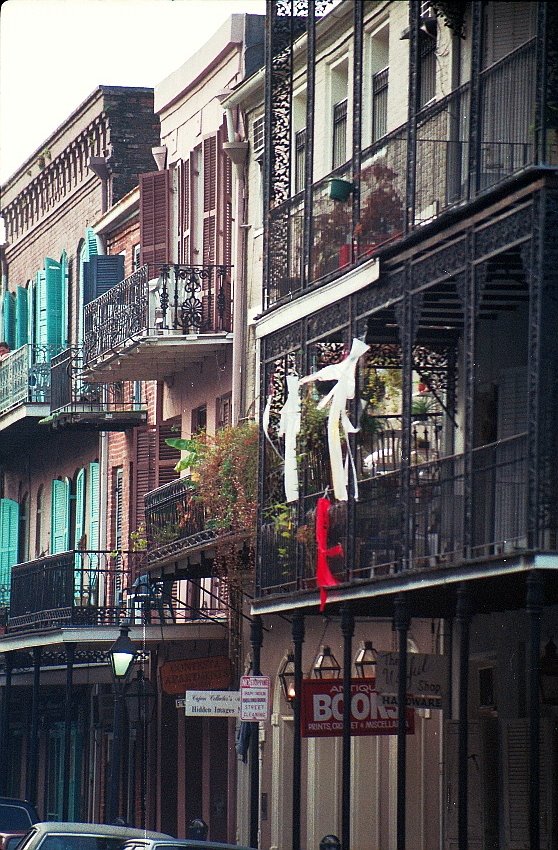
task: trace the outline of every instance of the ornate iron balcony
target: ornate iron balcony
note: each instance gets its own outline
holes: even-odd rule
[[[190,548],[202,546],[216,539],[216,530],[211,528],[211,523],[194,482],[187,478],[180,478],[146,494],[145,502],[146,531],[148,550],[148,560],[151,564]]]
[[[56,426],[73,426],[95,430],[120,430],[144,423],[146,419],[146,407],[141,395],[142,385],[118,382],[103,384],[88,383],[83,377],[83,356],[81,350],[69,347],[51,360],[51,423]]]
[[[157,337],[166,335],[183,336],[226,333],[232,331],[232,303],[230,273],[231,267],[223,265],[163,265],[157,279],[148,280],[148,267],[144,266],[84,307],[84,364],[88,365],[103,355],[122,349],[142,336]]]
[[[148,574],[145,552],[121,551],[70,550],[16,565],[12,568],[10,596],[6,630],[10,633],[71,626],[93,627],[119,624],[126,620],[132,623],[154,623],[177,624],[199,619],[205,620],[224,615],[225,605],[216,582],[197,585],[190,582],[159,579]]]
[[[6,413],[19,405],[31,403],[44,404],[50,401],[50,358],[58,353],[59,349],[52,346],[36,346],[25,344],[18,349],[5,356],[0,363],[0,415]]]

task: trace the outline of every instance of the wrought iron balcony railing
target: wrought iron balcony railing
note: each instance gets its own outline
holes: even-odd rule
[[[53,346],[35,346],[26,344],[5,356],[0,362],[0,415],[4,414],[21,404],[47,404],[50,400],[50,359],[61,350]]]
[[[187,336],[205,334],[227,333],[232,330],[232,311],[230,266],[219,265],[192,266],[188,265],[164,265],[158,279],[148,280],[148,267],[144,266],[84,307],[84,364],[89,364],[97,358],[121,348],[143,336],[161,336],[170,335]]]
[[[198,585],[191,582],[152,578],[148,573],[145,552],[120,551],[116,552],[72,550],[14,566],[12,570],[7,633],[71,626],[117,625],[126,620],[132,623],[159,623],[172,624],[224,616],[226,605],[217,581],[211,581]]]
[[[148,550],[148,560],[150,564],[170,555],[189,548],[201,546],[216,539],[216,530],[212,528],[210,519],[206,514],[205,507],[194,482],[187,478],[180,478],[146,494],[145,502],[146,531]]]
[[[469,82],[444,98],[428,105],[417,114],[416,151],[411,168],[412,181],[408,181],[407,147],[410,136],[407,123],[375,141],[370,147],[362,151],[360,173],[353,176],[349,161],[313,185],[311,210],[305,210],[302,191],[269,211],[269,262],[267,286],[267,306],[302,291],[305,287],[328,280],[407,233],[430,222],[446,210],[474,199],[487,190],[533,165],[558,166],[558,140],[555,131],[548,131],[546,149],[542,154],[535,145],[533,118],[537,94],[535,90],[536,43],[533,39],[480,73],[479,85],[480,109],[478,136],[473,150],[468,136],[471,111]],[[329,187],[333,177],[348,180],[359,197],[359,219],[353,220],[353,203],[331,199]],[[306,266],[303,247],[307,229],[311,231],[311,249]]]
[[[98,423],[105,431],[132,423],[139,424],[145,419],[146,407],[141,395],[142,383],[126,384],[119,382],[100,384],[87,382],[83,377],[83,356],[81,350],[69,347],[51,360],[51,414],[54,422]]]
[[[471,523],[466,535],[464,519],[465,468],[463,455],[455,455],[411,465],[408,504],[404,505],[401,473],[398,469],[382,474],[381,469],[359,482],[359,501],[353,504],[341,503],[335,505],[330,516],[330,543],[342,541],[347,557],[331,565],[338,579],[343,582],[461,563],[472,559],[502,554],[518,554],[527,549],[527,434],[522,434],[474,450],[471,477],[473,499]],[[259,596],[315,587],[314,494],[306,497],[304,504],[305,525],[266,523],[261,530],[260,541]],[[354,510],[352,521],[353,535],[348,539],[348,510]],[[409,533],[405,528],[405,516],[409,517]],[[403,551],[407,539],[409,550]]]

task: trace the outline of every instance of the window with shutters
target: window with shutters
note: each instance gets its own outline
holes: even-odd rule
[[[332,168],[337,168],[346,162],[347,158],[348,98],[348,60],[345,58],[332,67],[330,80],[331,94],[331,102],[332,152]]]
[[[85,469],[80,469],[76,475],[74,487],[74,515],[73,526],[74,530],[73,539],[73,544],[75,549],[87,549],[87,538],[85,530],[85,497],[86,475]]]
[[[207,427],[207,409],[206,405],[202,405],[192,410],[191,419],[191,433],[195,434],[201,431],[205,431]]]
[[[15,328],[16,320],[15,321],[16,305],[15,296],[13,292],[5,291],[2,298],[2,308],[3,326],[4,340],[12,350],[15,348],[16,334]]]
[[[29,495],[26,493],[19,498],[19,517],[18,540],[18,562],[22,563],[29,560]]]
[[[170,236],[169,229],[170,207],[170,174],[169,170],[140,174],[140,249],[141,265],[148,265],[150,278],[157,277],[159,268],[170,261]]]
[[[56,479],[52,481],[51,500],[51,536],[50,553],[53,554],[69,550],[70,530],[70,483],[68,479]]]
[[[185,265],[191,263],[191,235],[190,231],[191,223],[191,207],[192,185],[190,166],[190,159],[180,161],[178,168],[178,262]]]
[[[44,486],[40,485],[37,492],[37,496],[35,522],[35,558],[40,557],[43,551],[42,544],[43,523],[44,515]]]
[[[489,2],[483,5],[483,68],[490,66],[536,36],[536,24],[537,4],[530,2],[519,2],[512,0],[509,2]]]
[[[172,448],[166,444],[166,439],[177,436],[180,432],[180,417],[174,417],[157,425],[156,450],[156,464],[157,476],[156,487],[169,483],[179,477],[179,473],[176,472],[175,467],[180,459],[181,454],[180,450]]]
[[[89,549],[95,550],[100,548],[99,533],[99,462],[91,462],[89,465],[88,486],[89,528],[87,539]]]
[[[112,471],[112,492],[113,496],[112,513],[111,546],[114,550],[119,551],[122,547],[123,504],[122,506],[123,492],[123,471],[122,467],[115,467]]]
[[[232,423],[232,397],[231,393],[228,393],[220,397],[217,400],[216,420],[218,428],[230,427]]]
[[[9,605],[11,570],[18,560],[18,539],[19,505],[15,500],[0,497],[0,605]]]
[[[122,253],[115,255],[96,255],[91,257],[88,261],[83,264],[84,284],[84,304],[87,304],[107,291],[124,279],[124,273],[125,257]]]
[[[265,131],[264,124],[264,116],[262,115],[255,119],[252,126],[252,144],[254,157],[260,152],[263,152],[264,148],[264,135]]]
[[[15,348],[19,348],[28,342],[28,292],[27,287],[21,286],[17,286],[15,296]]]
[[[423,107],[435,98],[436,90],[436,53],[437,43],[436,34],[432,35],[421,29],[419,37],[419,108]]]

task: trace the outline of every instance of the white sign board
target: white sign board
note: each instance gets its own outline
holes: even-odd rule
[[[427,654],[407,653],[407,706],[413,708],[441,708],[447,691],[448,659],[443,656]],[[376,690],[383,695],[383,704],[388,705],[397,705],[399,654],[395,653],[378,652],[376,664]]]
[[[237,691],[186,691],[185,696],[185,716],[224,717],[238,717],[240,710],[240,693]]]
[[[248,722],[255,722],[268,720],[270,707],[270,694],[271,684],[269,676],[242,676],[240,683],[240,720]]]

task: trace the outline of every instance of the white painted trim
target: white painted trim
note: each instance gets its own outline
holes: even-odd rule
[[[262,338],[292,323],[342,299],[364,288],[370,284],[377,282],[380,274],[379,259],[372,259],[363,265],[348,272],[340,278],[320,288],[307,293],[264,316],[256,324],[256,339]]]

